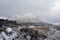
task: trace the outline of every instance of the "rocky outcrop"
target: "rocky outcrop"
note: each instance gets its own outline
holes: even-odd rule
[[[0,26],[1,28],[4,24],[4,26],[16,25],[17,23],[18,22],[6,19],[0,19]]]

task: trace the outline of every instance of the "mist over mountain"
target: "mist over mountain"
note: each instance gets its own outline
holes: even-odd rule
[[[21,23],[32,22],[37,22],[35,23],[43,22],[47,22],[47,21],[39,17],[32,14],[28,14],[30,13],[20,16],[13,16],[8,19],[15,20],[16,20],[16,21]]]
[[[47,20],[44,19],[29,13],[27,13],[27,14],[20,16],[19,15],[13,16],[7,18],[3,18],[3,19],[8,19],[8,20],[16,21],[18,25],[19,24],[19,25],[23,25],[26,26],[26,25],[53,26],[54,25],[48,22]],[[2,17],[1,18],[2,18]]]
[[[7,19],[17,21],[18,24],[23,25],[38,25],[43,26],[47,26],[51,25],[49,26],[54,25],[50,23],[46,20],[39,17],[32,14],[27,13],[27,14],[21,16],[15,15],[17,16],[13,16]]]
[[[6,17],[0,17],[0,19],[9,19]]]

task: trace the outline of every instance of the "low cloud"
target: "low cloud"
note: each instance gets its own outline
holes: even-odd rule
[[[58,0],[0,0],[0,16],[10,17],[11,16],[18,15],[22,15],[27,13],[31,13],[35,15],[45,19],[49,21],[49,22],[58,23],[60,22],[59,19],[60,21],[60,16],[59,18],[60,14],[60,5],[59,7],[60,3],[59,4],[60,1]],[[58,4],[58,5],[57,6],[57,4]]]

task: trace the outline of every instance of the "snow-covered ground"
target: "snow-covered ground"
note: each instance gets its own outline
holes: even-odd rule
[[[3,39],[8,40],[30,40],[31,38],[31,36],[27,35],[25,39],[24,36],[26,33],[21,33],[20,35],[20,32],[15,29],[10,28],[6,28],[7,33],[4,31],[0,32],[0,40],[5,40]],[[46,39],[38,38],[38,40],[60,40],[60,30],[57,30],[53,28],[50,28],[49,32],[46,33],[48,34]],[[33,38],[33,40],[34,40],[34,39]]]

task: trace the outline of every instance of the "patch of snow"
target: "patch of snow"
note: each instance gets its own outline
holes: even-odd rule
[[[6,30],[7,32],[11,32],[12,30],[12,28],[7,28]]]

